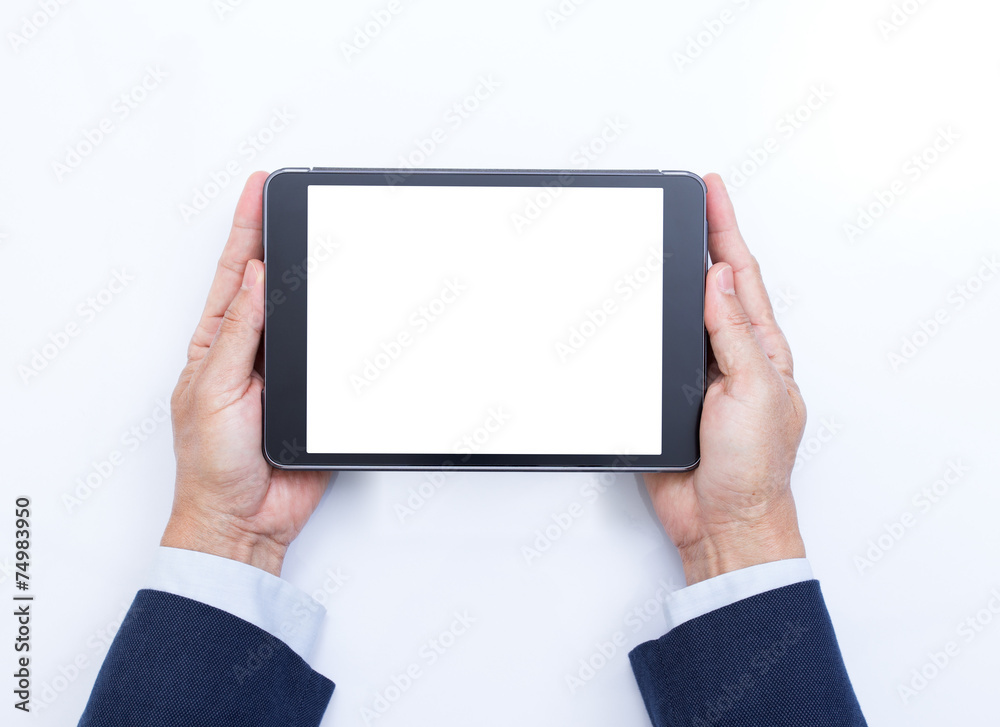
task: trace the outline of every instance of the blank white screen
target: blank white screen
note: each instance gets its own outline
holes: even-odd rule
[[[308,189],[306,448],[309,453],[513,454],[661,454],[663,190],[655,188],[562,188],[544,209],[531,203],[545,201],[538,188],[311,185]]]

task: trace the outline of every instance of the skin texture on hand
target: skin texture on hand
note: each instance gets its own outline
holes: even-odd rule
[[[200,322],[189,345],[187,363],[174,390],[171,403],[177,473],[172,512],[160,545],[198,551],[241,561],[279,576],[286,550],[316,508],[331,476],[326,472],[285,471],[272,469],[261,452],[262,425],[261,392],[263,388],[261,341],[264,322],[265,296],[262,236],[262,192],[267,173],[257,172],[248,179],[235,212],[232,230],[221,257]]]
[[[732,204],[720,176],[706,175],[709,251],[714,263],[706,277],[705,321],[714,358],[707,372],[707,388],[700,430],[701,456],[700,466],[691,472],[646,474],[645,479],[655,511],[669,536],[680,552],[688,585],[731,571],[767,562],[805,556],[790,487],[790,477],[806,420],[805,404],[794,381],[791,350],[775,319],[756,259],[751,255],[738,228]]]

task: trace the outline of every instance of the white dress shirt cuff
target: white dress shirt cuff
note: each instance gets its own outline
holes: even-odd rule
[[[781,560],[749,567],[720,575],[678,590],[667,596],[664,601],[664,612],[668,631],[688,621],[741,600],[778,588],[812,579],[813,575],[807,558]]]
[[[161,546],[158,550],[152,571],[145,587],[189,598],[228,612],[258,627],[284,642],[307,662],[326,612],[323,605],[290,583],[263,570],[234,560],[195,551]]]

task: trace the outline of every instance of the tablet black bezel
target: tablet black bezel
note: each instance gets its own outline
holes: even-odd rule
[[[474,470],[683,471],[697,466],[699,459],[698,431],[704,392],[705,349],[704,310],[704,276],[707,262],[706,187],[699,176],[686,172],[636,171],[579,171],[346,169],[278,169],[265,183],[263,228],[267,301],[264,366],[265,370],[263,453],[274,466],[286,469]],[[664,189],[664,252],[672,255],[664,264],[662,448],[661,455],[493,454],[322,454],[305,452],[306,392],[306,277],[303,268],[307,255],[307,186],[325,184],[442,186],[603,187],[647,187]],[[677,296],[666,306],[668,290]]]

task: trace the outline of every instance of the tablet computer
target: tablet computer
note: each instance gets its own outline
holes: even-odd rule
[[[264,189],[266,296],[263,454],[275,467],[305,469],[404,469],[664,471],[693,469],[699,461],[698,430],[704,390],[705,347],[706,189],[700,177],[688,172],[350,169],[282,169],[269,176]]]

